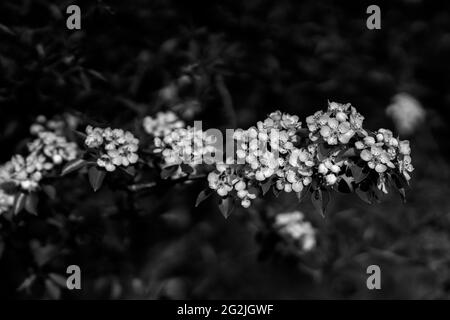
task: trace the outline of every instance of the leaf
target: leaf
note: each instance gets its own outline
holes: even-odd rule
[[[60,298],[61,294],[61,290],[54,282],[49,279],[46,279],[45,282],[46,291],[52,299],[58,300]]]
[[[24,193],[19,193],[15,198],[13,207],[14,209],[14,214],[16,215],[24,209],[26,198],[26,194]]]
[[[4,33],[9,35],[14,36],[16,35],[14,31],[8,27],[3,24],[0,24],[0,31]]]
[[[192,174],[194,172],[193,168],[189,165],[185,164],[181,164],[180,166],[183,172],[188,174]]]
[[[42,188],[42,189],[44,192],[50,199],[55,200],[56,198],[56,190],[54,186],[48,185],[44,185]]]
[[[373,203],[369,195],[369,191],[364,191],[359,188],[358,187],[355,191],[355,192],[359,197],[360,199],[369,204],[373,204]]]
[[[99,72],[95,70],[91,69],[86,69],[86,72],[96,78],[105,82],[107,82],[107,79]]]
[[[25,207],[26,211],[32,214],[37,215],[37,208],[39,200],[39,199],[36,193],[30,193],[30,194],[26,196],[25,203]]]
[[[84,143],[86,139],[87,135],[85,133],[75,130],[73,131],[72,131],[76,141],[77,141],[78,144],[84,145]]]
[[[362,168],[355,164],[354,164],[350,167],[355,183],[359,183],[363,181],[368,175],[368,172],[364,172],[364,168]]]
[[[161,177],[162,179],[166,179],[170,177],[177,171],[179,166],[178,165],[174,165],[172,166],[166,167],[162,169],[161,173]]]
[[[223,216],[227,219],[233,210],[234,208],[232,201],[232,199],[228,198],[224,198],[226,199],[222,199],[221,203],[219,204],[219,208]]]
[[[202,202],[212,195],[213,193],[211,189],[206,189],[202,191],[201,191],[197,197],[195,207],[196,207]]]
[[[69,162],[63,167],[61,175],[64,176],[72,172],[80,169],[86,165],[87,163],[85,160],[81,159],[76,159]]]
[[[304,137],[304,138],[309,136],[309,130],[306,128],[301,128],[303,129],[298,129],[296,133],[298,135],[296,136]]]
[[[326,147],[324,143],[320,143],[319,145],[318,143],[318,159],[321,161],[327,158],[328,156],[329,151]]]
[[[17,289],[17,291],[20,291],[25,290],[30,288],[37,278],[35,274],[33,274],[26,278]]]
[[[276,195],[274,196],[278,198],[280,194],[280,193],[283,191],[276,188],[272,188],[273,194]]]
[[[346,158],[353,157],[351,156],[356,156],[356,149],[354,147],[341,151],[336,157],[335,162],[339,162],[345,159]]]
[[[306,186],[308,187],[304,187],[302,191],[297,193],[296,193],[298,200],[299,204],[300,203],[304,200],[306,195],[308,194],[310,187],[310,185]]]
[[[136,169],[134,167],[130,166],[129,166],[125,168],[122,168],[122,170],[126,173],[131,176],[135,176],[136,174]]]
[[[129,190],[132,191],[140,191],[146,189],[152,188],[156,186],[157,185],[156,182],[151,182],[147,183],[135,184],[128,187]]]
[[[324,190],[323,192],[321,189],[317,189],[312,193],[311,200],[315,208],[322,216],[323,217],[325,216],[327,207],[329,202],[329,196],[328,191]]]
[[[54,273],[50,273],[49,275],[48,273],[48,277],[54,282],[58,285],[63,288],[66,288],[67,286],[67,281],[65,277],[59,274]]]
[[[354,190],[352,182],[354,181],[353,177],[349,177],[345,175],[343,175],[338,184],[338,186],[337,188],[339,192],[346,193],[352,193]]]
[[[265,195],[270,189],[273,183],[273,180],[271,179],[269,179],[261,185],[261,187],[263,195]]]
[[[405,188],[399,188],[398,190],[403,203],[406,203],[406,195]]]
[[[95,192],[99,190],[103,182],[106,175],[106,172],[102,170],[100,170],[96,167],[91,167],[89,170],[88,174],[89,178],[89,181],[94,191]]]

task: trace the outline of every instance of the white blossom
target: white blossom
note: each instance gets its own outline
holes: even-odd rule
[[[127,167],[136,163],[139,158],[137,153],[139,145],[139,141],[131,132],[120,129],[114,129],[108,128],[104,129],[100,128],[94,128],[89,125],[86,129],[87,136],[85,140],[86,146],[92,149],[96,149],[99,153],[97,160],[97,165],[110,172],[115,171],[117,167]]]
[[[306,221],[303,214],[299,211],[293,211],[295,212],[280,213],[276,215],[275,219],[274,226],[278,231],[280,235],[284,237],[297,243],[299,247],[301,252],[308,252],[314,249],[316,245],[316,231],[313,227],[310,222]]]

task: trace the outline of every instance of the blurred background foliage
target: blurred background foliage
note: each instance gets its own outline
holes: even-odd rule
[[[450,7],[448,2],[412,0],[376,2],[381,8],[382,30],[370,31],[365,27],[369,2],[266,0],[232,1],[179,1],[173,0],[85,1],[7,0],[0,2],[0,159],[2,163],[20,149],[36,116],[69,113],[79,116],[83,121],[126,128],[138,128],[137,119],[164,109],[174,110],[187,121],[203,120],[203,127],[248,127],[276,109],[299,115],[302,119],[317,110],[325,108],[327,100],[353,103],[365,117],[368,128],[386,127],[397,131],[384,111],[395,94],[405,92],[420,100],[427,113],[427,119],[408,137],[412,143],[415,173],[405,206],[396,198],[388,198],[383,204],[369,206],[358,199],[347,196],[335,198],[325,219],[316,214],[309,203],[299,205],[294,197],[288,195],[258,203],[252,210],[239,211],[225,221],[214,204],[207,202],[194,209],[195,197],[202,188],[201,183],[158,189],[152,193],[132,194],[107,186],[93,196],[86,182],[68,178],[56,181],[57,197],[40,204],[38,217],[25,215],[13,223],[3,220],[0,224],[0,296],[11,298],[65,298],[74,299],[121,298],[381,298],[450,298],[450,227],[448,118],[450,105]],[[280,250],[263,225],[254,225],[248,216],[265,212],[285,212],[300,208],[319,230],[317,249],[305,256],[295,257]],[[82,291],[68,291],[62,288],[66,267],[75,263],[82,268]],[[366,287],[366,267],[377,263],[382,269],[382,291],[369,291]],[[66,28],[66,6],[77,3],[82,11],[81,30],[72,32]]]

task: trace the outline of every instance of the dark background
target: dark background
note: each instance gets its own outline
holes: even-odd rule
[[[418,99],[427,111],[427,120],[410,137],[416,169],[406,205],[393,196],[380,205],[368,206],[355,197],[348,196],[335,198],[324,220],[306,204],[299,206],[320,230],[318,250],[300,261],[281,255],[263,255],[243,209],[226,221],[211,202],[194,209],[195,197],[203,185],[181,186],[133,198],[131,205],[120,191],[106,188],[94,196],[87,192],[86,181],[58,181],[58,199],[41,218],[25,217],[24,223],[0,228],[0,296],[19,298],[388,298],[448,298],[450,290],[449,147],[448,111],[450,106],[450,6],[447,1],[394,1],[384,2],[255,0],[245,1],[17,1],[0,2],[0,161],[7,161],[21,146],[35,117],[40,114],[51,115],[68,112],[78,115],[83,121],[134,129],[137,119],[160,110],[173,109],[187,121],[204,120],[204,126],[246,128],[276,109],[299,115],[301,119],[326,106],[327,100],[352,103],[366,118],[366,126],[371,129],[384,127],[396,130],[384,111],[395,94],[406,91]],[[83,271],[83,290],[74,293],[50,287],[44,283],[50,273],[64,274],[67,264],[79,264]],[[290,196],[261,202],[254,210],[285,212],[299,207]],[[367,291],[365,269],[369,264],[379,264],[382,270],[382,291]],[[78,3],[82,12],[81,31],[67,31],[65,7]],[[371,3],[381,6],[382,30],[368,30],[366,9]],[[39,279],[26,290],[15,290],[31,274]]]

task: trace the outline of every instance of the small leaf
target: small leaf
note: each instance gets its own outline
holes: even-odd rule
[[[88,174],[89,178],[89,181],[94,191],[95,192],[99,190],[101,186],[106,175],[106,172],[102,170],[100,170],[96,167],[91,167],[89,170]]]
[[[263,195],[265,195],[270,189],[273,183],[273,180],[271,179],[269,179],[261,185],[261,187]]]
[[[26,196],[25,203],[25,207],[26,211],[32,214],[37,215],[37,208],[39,200],[39,199],[36,193],[30,193],[30,194]]]
[[[189,165],[185,164],[181,164],[180,166],[183,172],[188,174],[192,174],[194,172],[193,168]]]
[[[354,181],[353,177],[349,177],[345,175],[343,175],[339,182],[338,187],[338,191],[344,193],[352,193],[354,190],[352,182]]]
[[[136,174],[136,169],[134,167],[130,166],[126,167],[121,169],[126,173],[131,176],[135,176]]]
[[[13,36],[15,36],[15,32],[13,30],[6,26],[2,24],[0,24],[0,31],[6,34]]]
[[[335,162],[339,162],[347,158],[351,157],[356,156],[356,150],[354,147],[341,151],[336,157]]]
[[[50,199],[55,200],[56,198],[56,190],[54,186],[48,185],[44,185],[42,188],[42,189],[44,192]]]
[[[278,198],[280,194],[280,193],[283,191],[276,188],[272,188],[273,194],[276,195],[274,196]]]
[[[398,190],[403,203],[406,203],[406,195],[405,188],[399,188]]]
[[[66,288],[67,286],[67,281],[65,277],[59,274],[54,273],[50,273],[49,275],[48,273],[48,277],[54,282],[58,285],[63,288]]]
[[[296,133],[298,135],[296,136],[304,137],[304,138],[309,136],[309,130],[306,128],[301,128],[303,129],[298,129]]]
[[[298,200],[299,204],[300,203],[304,200],[310,189],[310,185],[306,186],[308,187],[304,187],[302,191],[297,193],[296,193]]]
[[[196,200],[196,202],[195,207],[196,207],[202,202],[212,195],[213,193],[211,189],[206,189],[202,191],[201,191],[198,196]]]
[[[226,199],[222,199],[221,203],[219,204],[219,208],[223,216],[227,219],[233,210],[234,209],[232,201],[232,199],[228,198],[224,198]]]
[[[70,131],[73,132],[73,135],[77,143],[81,145],[84,145],[87,135],[84,133],[79,131],[73,130],[75,131]]]
[[[15,215],[16,215],[24,209],[26,198],[27,197],[25,193],[19,193],[15,198],[14,204],[13,206],[14,210],[13,210]]]
[[[319,145],[318,143],[318,159],[321,161],[327,158],[328,156],[329,151],[325,145],[324,143],[320,143]]]
[[[52,299],[57,300],[60,298],[61,294],[61,290],[54,282],[49,279],[46,279],[45,282],[46,291]]]
[[[31,275],[24,280],[17,289],[17,291],[21,291],[29,289],[32,286],[36,279],[37,278],[35,274]]]
[[[146,189],[152,188],[156,186],[157,185],[156,182],[151,182],[147,183],[135,184],[128,187],[129,190],[132,191],[140,191]]]
[[[316,210],[324,217],[326,213],[327,206],[329,202],[329,196],[328,191],[324,190],[323,192],[321,189],[317,189],[312,193],[311,200]]]
[[[174,165],[172,166],[166,167],[162,169],[161,173],[161,177],[162,179],[166,179],[170,177],[177,171],[179,166],[178,165]]]
[[[358,187],[355,191],[355,192],[359,197],[360,199],[369,204],[371,204],[373,203],[369,195],[369,191],[364,191],[359,188]]]
[[[368,172],[364,172],[364,168],[362,168],[358,166],[355,164],[354,164],[350,167],[355,183],[359,183],[363,181],[368,175]]]
[[[86,165],[87,163],[85,160],[81,159],[76,159],[69,162],[63,167],[61,175],[64,176],[72,172],[80,169]]]

